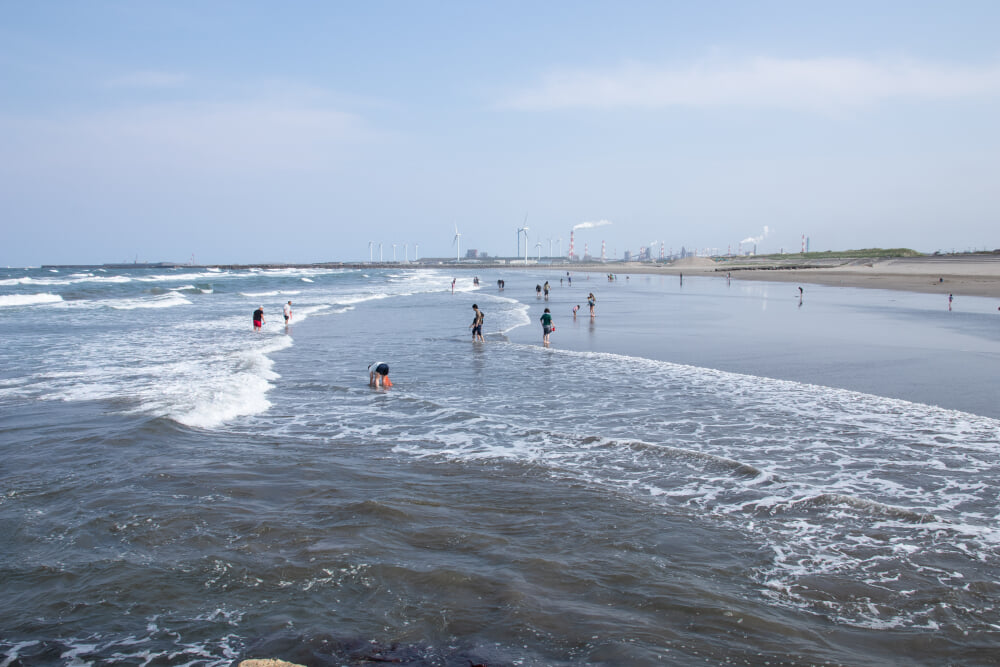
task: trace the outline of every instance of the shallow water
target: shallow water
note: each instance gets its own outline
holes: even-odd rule
[[[558,285],[562,272],[484,274],[476,290],[467,271],[93,271],[72,275],[32,269],[0,275],[0,316],[8,333],[0,355],[1,533],[9,546],[0,556],[0,664],[229,664],[242,657],[278,656],[308,664],[368,664],[375,658],[427,665],[718,664],[991,664],[998,648],[998,495],[1000,329],[989,300],[962,298],[951,312],[934,296],[807,286],[802,301],[790,286],[707,278],[574,276],[574,286]],[[392,390],[369,389],[366,366],[378,358],[391,364]],[[486,311],[486,344],[470,343],[471,303]],[[542,348],[538,316],[547,304],[556,318],[551,348]],[[269,322],[260,335],[250,332],[250,312],[263,302]],[[280,305],[291,298],[295,311],[291,328],[278,325]],[[553,283],[550,301],[535,299],[534,284]],[[586,292],[597,293],[597,318],[586,316]]]

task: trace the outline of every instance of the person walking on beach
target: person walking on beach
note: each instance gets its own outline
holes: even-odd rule
[[[252,317],[253,321],[253,325],[254,331],[259,332],[263,324],[265,323],[264,316],[263,306],[261,306],[256,310],[254,311]]]
[[[543,314],[540,319],[543,329],[543,345],[548,347],[550,342],[549,337],[554,328],[549,308],[545,308]]]
[[[289,300],[283,307],[283,314],[286,327],[289,325],[292,315],[292,302]]]
[[[452,294],[454,294],[456,282],[456,280],[457,279],[453,278],[451,285]]]
[[[950,312],[952,310],[953,294],[949,294],[948,301],[948,308]]]
[[[482,327],[484,319],[484,313],[478,309],[478,304],[473,304],[474,315],[474,319],[470,325],[472,332],[472,339],[475,343],[476,341],[485,342],[482,333]]]
[[[591,318],[595,318],[595,310],[596,298],[592,292],[588,294],[588,304]]]
[[[541,285],[536,284],[536,298],[540,298],[542,289]]]
[[[369,382],[371,387],[391,387],[392,383],[388,376],[389,372],[389,366],[384,362],[377,361],[368,365],[369,375]]]
[[[572,310],[574,320],[576,319],[577,315],[577,313],[580,307],[579,305],[575,305]]]
[[[567,272],[567,278],[568,286],[572,287],[572,280],[571,276],[569,272]]]
[[[546,281],[543,286],[544,296],[544,297],[547,301],[549,297],[550,286],[549,288],[549,283],[550,282]]]

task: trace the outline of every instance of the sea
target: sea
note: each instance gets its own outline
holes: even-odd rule
[[[245,658],[279,658],[306,665],[914,665],[996,665],[1000,659],[1000,299],[805,285],[709,276],[585,273],[568,266],[509,269],[397,266],[388,269],[42,268],[0,270],[0,665],[234,665]],[[369,387],[369,363],[388,363],[392,388]],[[473,303],[485,312],[484,342],[472,341]],[[544,347],[539,317],[549,307],[556,329]],[[266,323],[255,333],[250,314],[261,306]],[[287,327],[280,310],[290,300],[293,314]]]

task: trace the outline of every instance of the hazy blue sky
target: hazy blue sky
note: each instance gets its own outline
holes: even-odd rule
[[[462,233],[461,246],[511,256],[526,214],[531,254],[567,252],[570,228],[590,221],[609,223],[577,231],[576,250],[598,254],[603,239],[611,256],[646,245],[735,251],[743,239],[757,238],[759,252],[797,251],[808,234],[812,250],[905,246],[924,251],[1000,247],[1000,2],[711,2],[220,2],[0,2],[0,210],[3,265],[141,260],[216,262],[367,260],[369,240],[383,244],[383,257],[410,255],[455,257],[454,226]]]

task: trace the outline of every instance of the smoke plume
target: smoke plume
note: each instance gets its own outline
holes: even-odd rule
[[[769,228],[765,225],[763,228],[763,234],[759,236],[753,237],[749,237],[745,239],[740,242],[742,244],[752,243],[757,244],[761,242],[768,236],[769,232]]]
[[[572,227],[573,230],[584,229],[589,229],[607,225],[614,224],[610,221],[606,220],[602,220],[598,221],[590,222],[585,222],[577,224]]]

